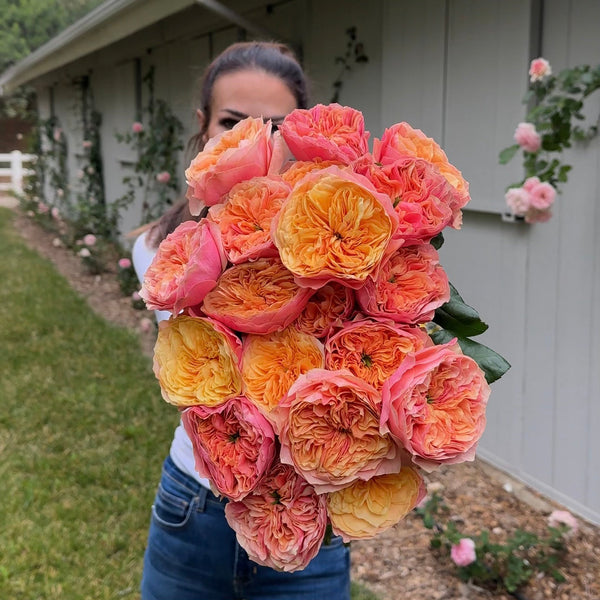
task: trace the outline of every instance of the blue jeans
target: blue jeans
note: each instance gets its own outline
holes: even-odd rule
[[[180,471],[168,456],[164,463],[162,476],[153,507],[141,586],[142,600],[350,600],[350,550],[339,537],[334,537],[331,544],[322,546],[318,554],[304,570],[291,573],[280,572],[254,563],[236,541],[235,534],[226,521],[224,514],[224,503],[196,481]]]

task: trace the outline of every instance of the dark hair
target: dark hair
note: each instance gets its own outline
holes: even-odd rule
[[[222,75],[239,71],[254,69],[266,72],[280,78],[287,86],[296,100],[297,108],[308,108],[308,87],[306,77],[293,51],[286,45],[274,42],[251,41],[232,44],[214,59],[206,69],[200,85],[200,106],[204,114],[204,124],[202,129],[189,140],[188,147],[194,154],[201,150],[211,115],[212,94],[215,82]],[[168,209],[160,219],[151,226],[147,240],[149,246],[155,247],[182,222],[191,219],[198,220],[206,215],[206,208],[198,217],[190,215],[187,200],[183,199]]]

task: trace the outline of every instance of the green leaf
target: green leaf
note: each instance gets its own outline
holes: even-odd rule
[[[437,250],[439,250],[442,246],[444,242],[444,238],[442,232],[438,233],[434,238],[432,238],[430,242],[433,247]]]
[[[464,354],[474,359],[485,374],[486,381],[491,384],[502,376],[511,366],[503,357],[490,348],[473,340],[455,335],[444,329],[440,328],[428,333],[436,345],[447,343],[456,337],[459,345]]]
[[[519,149],[519,144],[515,144],[502,150],[499,155],[499,160],[500,164],[505,164],[509,162],[514,156]]]
[[[478,312],[470,306],[466,304],[454,286],[450,285],[450,300],[441,307],[436,310],[433,321],[448,331],[456,335],[465,337],[478,335],[484,332],[488,329],[488,325],[480,319]]]

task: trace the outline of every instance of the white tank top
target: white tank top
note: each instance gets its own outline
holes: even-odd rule
[[[180,470],[194,479],[204,486],[210,488],[209,480],[205,478],[200,477],[195,468],[195,462],[192,443],[181,421],[175,431],[172,443],[170,449],[170,456],[174,463]],[[144,274],[151,263],[156,251],[156,250],[147,246],[145,242],[147,232],[143,232],[135,241],[132,251],[132,262],[138,278],[141,283],[143,280]],[[172,314],[167,311],[155,311],[156,320],[159,322],[164,319],[168,319]]]

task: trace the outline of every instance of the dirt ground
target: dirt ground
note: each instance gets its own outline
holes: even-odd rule
[[[378,594],[382,600],[478,600],[489,599],[510,600],[511,596],[498,592],[492,592],[458,580],[451,560],[437,558],[429,548],[430,535],[416,514],[411,514],[404,521],[373,540],[352,543],[352,566],[353,578]],[[429,475],[428,484],[442,485],[441,495],[451,510],[451,518],[466,535],[474,535],[483,530],[494,531],[492,538],[498,540],[520,528],[539,534],[544,534],[548,513],[560,507],[478,459],[473,463],[456,465]],[[88,302],[92,308],[108,320],[138,333],[142,350],[150,356],[154,341],[154,326],[147,331],[147,313],[132,308],[130,299],[121,296],[114,272],[95,276],[87,274],[79,258],[70,251],[55,245],[53,234],[41,229],[32,221],[16,211],[16,228],[30,246],[53,262],[57,269]],[[558,584],[549,576],[537,577],[516,596],[522,600],[543,600],[549,598],[563,600],[600,600],[600,529],[579,518],[579,530],[569,538],[567,563],[562,570],[567,582]]]

